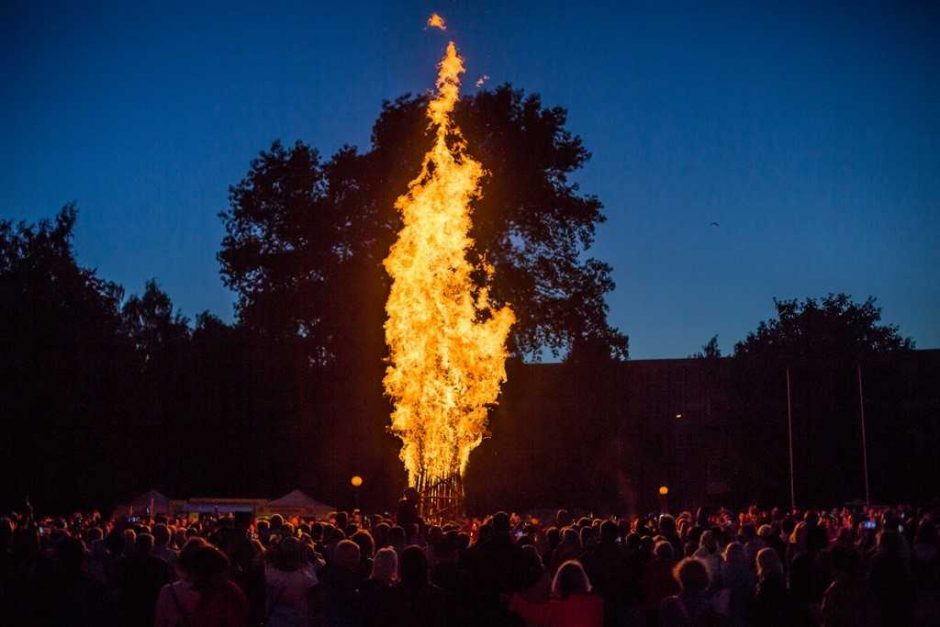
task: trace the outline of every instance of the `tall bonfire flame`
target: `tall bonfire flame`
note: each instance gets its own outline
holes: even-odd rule
[[[383,384],[395,404],[390,430],[404,441],[400,455],[408,472],[410,484],[420,489],[463,475],[472,449],[479,445],[486,431],[487,407],[495,402],[505,378],[506,338],[515,318],[509,306],[496,310],[490,305],[488,288],[476,286],[470,276],[475,269],[465,255],[472,242],[468,234],[471,227],[469,202],[479,196],[478,185],[484,168],[466,153],[464,139],[452,116],[459,94],[459,76],[465,69],[452,41],[439,67],[436,96],[430,101],[427,112],[435,137],[433,147],[426,153],[420,174],[409,184],[408,191],[395,202],[401,214],[404,224],[383,265],[393,280],[386,308],[385,338],[390,349],[390,362]],[[482,269],[491,277],[493,269],[488,264]]]

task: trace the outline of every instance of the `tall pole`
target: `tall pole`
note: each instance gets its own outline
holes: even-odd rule
[[[867,450],[866,425],[863,386],[862,374],[860,362],[857,362],[857,377],[859,393],[859,401],[863,459],[864,484],[865,490],[865,500],[866,506],[870,506],[870,495]]]
[[[792,410],[791,395],[790,374],[789,367],[786,367],[786,374],[787,400],[788,430],[789,454],[790,488],[791,512],[795,507],[794,462],[793,444],[792,421]]]

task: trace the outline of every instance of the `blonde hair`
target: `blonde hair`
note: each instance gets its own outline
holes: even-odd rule
[[[372,570],[370,578],[381,582],[384,584],[389,585],[397,580],[398,562],[398,556],[394,549],[386,547],[377,551],[373,559]]]
[[[774,574],[779,576],[783,576],[783,567],[778,554],[773,548],[766,547],[759,550],[756,557],[757,571],[758,578],[762,580],[769,574]]]

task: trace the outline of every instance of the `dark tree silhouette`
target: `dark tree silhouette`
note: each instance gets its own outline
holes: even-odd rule
[[[401,224],[393,203],[417,172],[429,142],[424,97],[406,96],[385,104],[373,129],[371,151],[361,154],[347,146],[324,163],[316,150],[298,141],[290,150],[276,142],[253,162],[247,176],[231,190],[229,209],[221,214],[227,229],[219,257],[225,282],[239,294],[238,315],[243,324],[269,335],[303,337],[313,362],[330,363],[347,351],[378,357],[385,353],[380,330],[388,281],[381,264]],[[604,221],[600,200],[581,193],[570,178],[590,156],[578,138],[565,129],[566,113],[562,108],[544,108],[537,95],[525,95],[507,85],[463,99],[457,114],[472,153],[489,171],[482,183],[482,196],[473,206],[474,259],[484,258],[496,268],[492,296],[497,304],[510,303],[518,317],[510,341],[513,354],[537,359],[544,350],[556,355],[568,352],[578,343],[602,344],[613,357],[627,357],[627,338],[607,323],[604,297],[614,286],[608,265],[584,255],[593,242],[596,225]]]
[[[801,300],[773,300],[777,316],[759,323],[758,328],[735,346],[733,398],[739,437],[732,448],[738,458],[742,489],[780,503],[789,500],[786,482],[779,479],[787,476],[787,397],[786,376],[789,371],[793,427],[797,501],[819,505],[832,498],[845,498],[847,489],[851,489],[850,496],[863,496],[862,469],[857,372],[858,363],[875,365],[886,356],[911,350],[913,341],[900,335],[896,326],[881,324],[881,311],[873,297],[856,304],[848,294],[837,294]],[[766,468],[766,473],[754,473],[753,468]]]
[[[143,296],[131,295],[123,305],[121,312],[123,332],[131,339],[145,362],[152,362],[162,351],[174,346],[178,347],[188,340],[190,331],[187,319],[178,312],[174,312],[171,298],[160,289],[156,280],[146,281]]]
[[[896,325],[880,325],[881,309],[875,305],[877,299],[870,297],[860,304],[853,301],[848,294],[828,294],[821,299],[807,298],[800,302],[796,300],[774,300],[777,317],[760,323],[758,328],[735,346],[735,355],[749,357],[804,358],[854,358],[912,349],[914,344],[912,339],[900,336]]]
[[[360,161],[380,160],[375,149],[366,156],[345,149],[322,168],[332,199],[317,206],[337,213],[320,217],[335,232],[332,265],[310,289],[331,300],[335,310],[320,303],[302,312],[277,311],[294,289],[285,277],[282,293],[249,312],[265,314],[233,327],[204,311],[191,327],[153,280],[138,295],[124,296],[124,289],[78,263],[71,245],[77,213],[72,205],[36,225],[0,221],[0,470],[0,507],[20,507],[28,495],[39,511],[68,511],[71,507],[110,506],[151,487],[175,496],[233,494],[269,497],[299,486],[336,505],[352,505],[348,479],[353,472],[368,478],[360,496],[365,505],[380,507],[394,501],[404,479],[396,441],[384,430],[390,410],[381,390],[384,283],[378,268],[396,225],[375,227],[365,238],[363,222],[346,217],[393,200],[394,192],[412,174],[403,167],[381,202],[375,199],[383,185],[368,177],[358,186]],[[474,452],[466,482],[470,501],[489,510],[511,501],[540,507],[548,503],[617,509],[631,492],[640,499],[658,485],[666,456],[660,438],[679,425],[660,418],[693,390],[681,427],[702,455],[677,452],[698,473],[716,459],[736,493],[722,495],[722,502],[784,503],[788,500],[786,368],[791,373],[798,503],[823,505],[862,494],[857,363],[864,372],[873,497],[920,499],[932,495],[922,477],[937,475],[933,352],[905,354],[912,343],[881,322],[873,298],[860,305],[841,295],[777,303],[777,317],[760,325],[731,359],[619,363],[602,333],[572,334],[563,365],[526,365],[516,356],[508,362],[509,379],[492,423],[493,439]],[[260,255],[268,261],[289,260],[264,270],[275,274],[307,262],[286,248],[284,257]],[[387,107],[386,115],[408,117],[402,101]],[[718,356],[717,338],[711,338],[701,356]],[[293,326],[309,319],[317,323],[300,333]],[[305,246],[306,238],[292,235],[293,246]],[[404,132],[400,123],[376,127]],[[313,154],[299,160],[309,169]]]
[[[718,335],[716,334],[710,338],[708,342],[704,345],[703,345],[701,351],[689,356],[692,358],[707,359],[719,359],[722,355],[718,340]]]
[[[78,266],[71,245],[77,213],[74,205],[66,205],[52,221],[44,220],[35,225],[0,220],[0,416],[4,437],[0,438],[0,493],[4,502],[33,493],[36,503],[60,503],[80,494],[92,502],[103,493],[104,483],[93,478],[120,469],[122,460],[102,454],[112,449],[123,432],[119,414],[128,407],[129,375],[134,369],[133,351],[119,333],[121,322],[119,306],[124,291],[117,285],[98,277],[94,270]]]

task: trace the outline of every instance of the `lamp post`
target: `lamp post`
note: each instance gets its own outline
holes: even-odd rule
[[[667,497],[669,493],[669,489],[667,485],[662,485],[658,488],[658,492],[660,503],[661,513],[668,513]]]
[[[363,478],[358,475],[353,475],[350,480],[350,483],[353,488],[354,496],[355,508],[359,510],[359,489],[363,483]]]
[[[870,496],[867,449],[867,444],[864,397],[862,374],[861,366],[859,361],[856,368],[859,396],[859,404],[861,431],[862,446],[865,499],[866,506],[870,506]]]
[[[795,508],[795,494],[794,471],[793,433],[790,373],[789,367],[786,367],[786,374],[787,413],[788,425],[789,468],[791,513]]]

